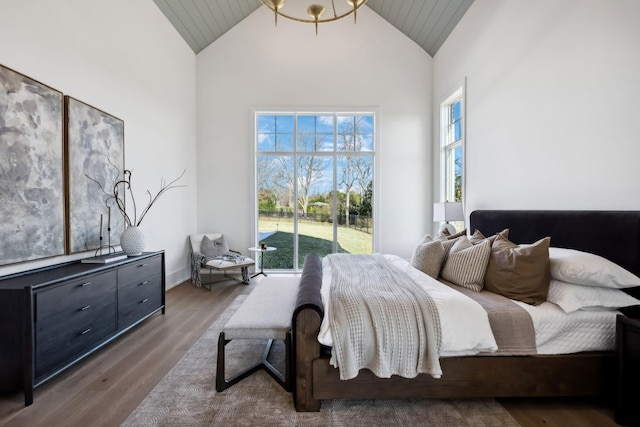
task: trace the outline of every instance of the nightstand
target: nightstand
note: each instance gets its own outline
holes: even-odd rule
[[[618,315],[616,319],[616,348],[617,370],[617,391],[615,413],[615,421],[622,425],[640,425],[640,411],[637,405],[637,400],[638,384],[640,384],[640,319],[629,318],[623,315]]]

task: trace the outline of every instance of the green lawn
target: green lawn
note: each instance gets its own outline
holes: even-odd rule
[[[265,269],[293,269],[293,221],[278,221],[260,218],[259,227],[260,232],[274,231],[275,233],[262,240],[270,246],[276,247],[277,251],[266,253],[264,264]],[[331,223],[314,222],[301,220],[298,225],[299,241],[299,269],[303,266],[304,260],[309,253],[315,253],[321,256],[332,253],[333,228]],[[338,252],[345,253],[372,253],[372,235],[352,228],[338,227]]]

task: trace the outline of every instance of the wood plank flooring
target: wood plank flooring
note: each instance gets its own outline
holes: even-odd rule
[[[52,380],[37,388],[33,405],[25,408],[22,393],[0,393],[0,426],[28,426],[32,427],[115,426],[120,425],[222,312],[238,295],[249,293],[253,287],[239,284],[233,280],[214,284],[211,292],[202,288],[194,288],[188,281],[167,291],[167,307],[165,315],[156,314],[122,337]],[[615,425],[612,410],[604,405],[587,399],[500,399],[501,403],[523,427],[582,426],[606,427]],[[252,283],[260,281],[259,276]]]

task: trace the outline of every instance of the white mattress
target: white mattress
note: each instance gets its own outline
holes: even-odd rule
[[[483,308],[475,301],[414,268],[408,261],[395,255],[383,255],[395,266],[407,274],[429,292],[438,307],[442,330],[442,345],[440,355],[444,357],[471,355],[483,352],[494,352],[497,347],[489,326],[488,317]],[[566,354],[587,351],[605,351],[614,349],[615,339],[615,321],[618,310],[594,311],[577,311],[566,314],[558,305],[548,302],[535,306],[517,301],[513,301],[529,313],[534,324],[536,345],[538,354]],[[333,344],[328,320],[330,283],[330,264],[323,258],[323,281],[321,291],[325,314],[318,337],[320,343],[329,346]]]

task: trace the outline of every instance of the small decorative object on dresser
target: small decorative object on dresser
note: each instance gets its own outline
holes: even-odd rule
[[[102,191],[108,196],[106,201],[107,205],[114,203],[124,218],[126,228],[120,236],[120,245],[127,256],[136,256],[141,254],[145,247],[146,242],[143,230],[139,228],[142,221],[150,209],[162,194],[173,188],[184,187],[183,185],[175,185],[175,183],[183,177],[186,171],[185,169],[181,175],[168,183],[163,178],[161,181],[160,189],[154,196],[148,189],[146,192],[148,199],[147,205],[141,212],[139,218],[135,197],[131,186],[132,170],[125,169],[122,174],[122,178],[115,183],[111,192],[107,192],[100,182],[93,178],[87,175],[88,178],[97,183]],[[130,209],[128,211],[125,203],[125,194],[129,194]]]
[[[145,237],[143,232],[141,228],[136,226],[128,226],[121,235],[120,239],[120,243],[123,251],[129,256],[136,256],[141,254],[145,247]]]

